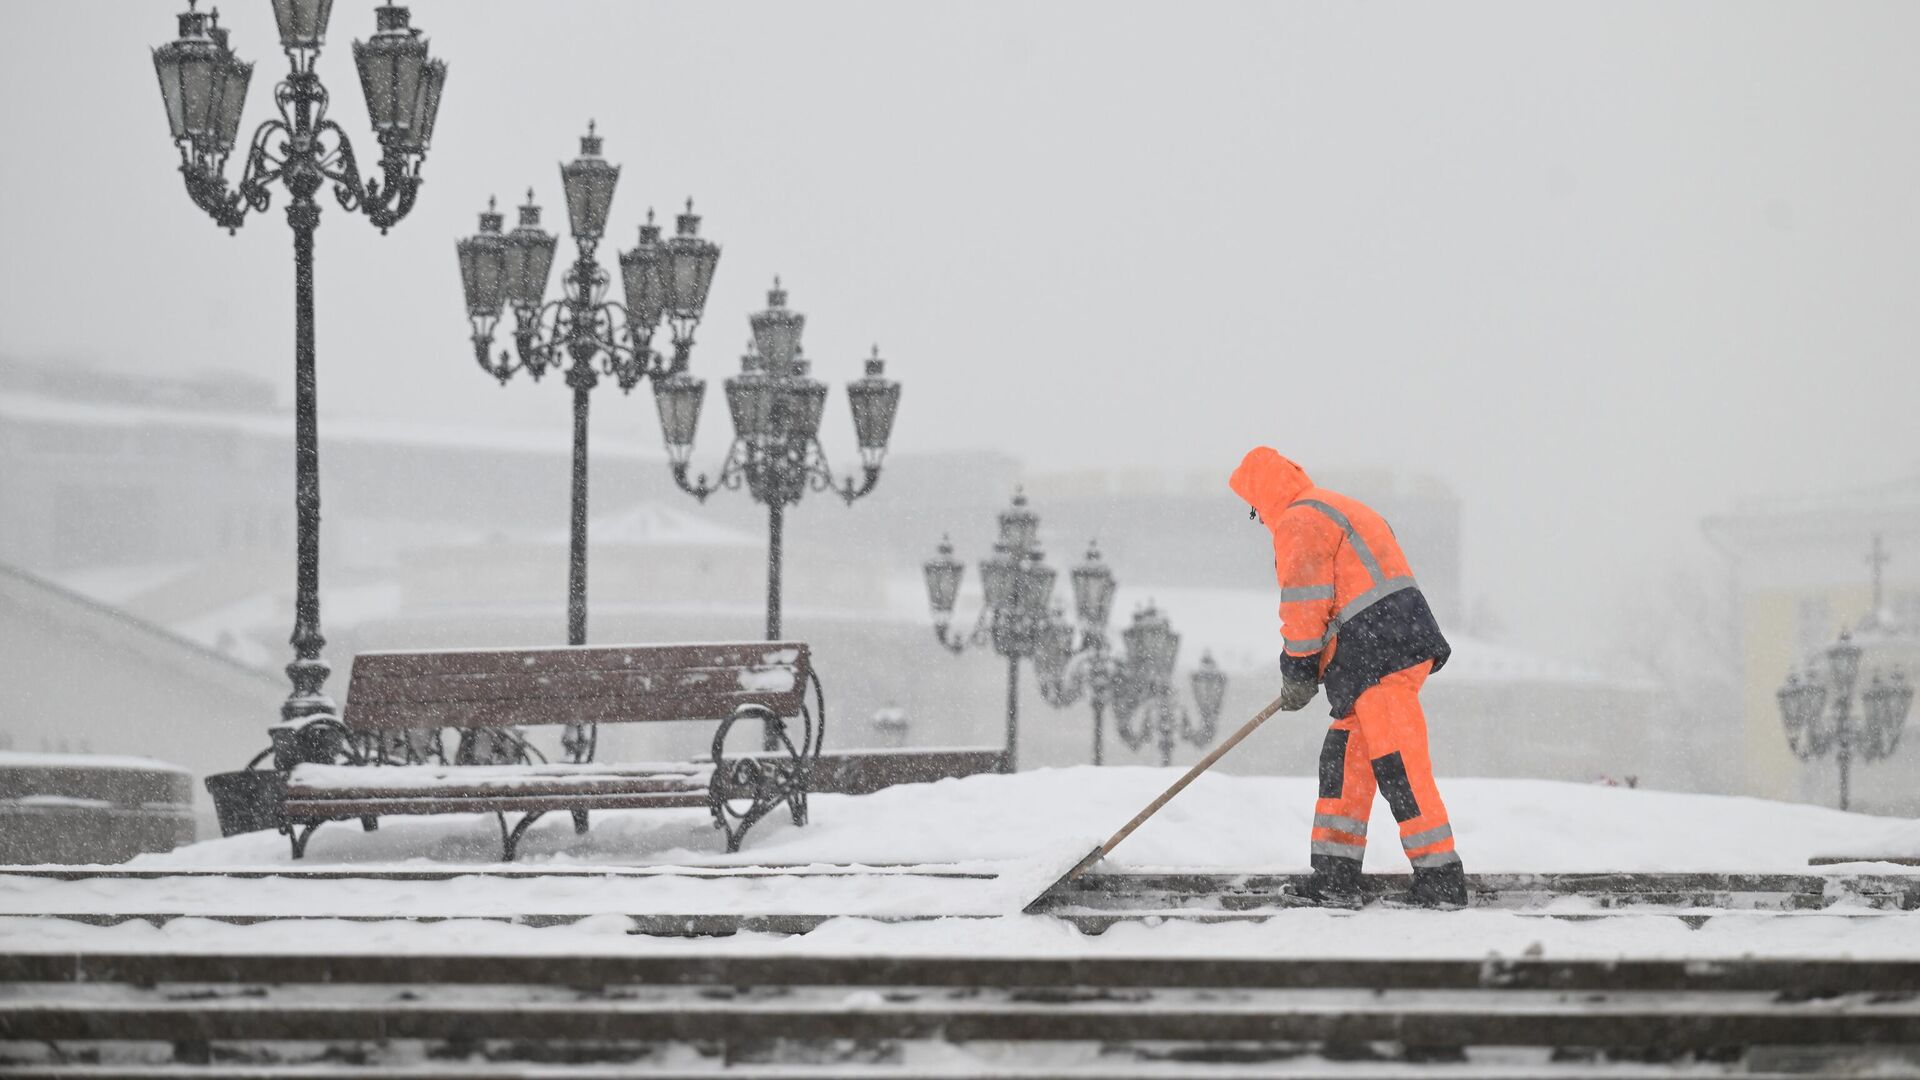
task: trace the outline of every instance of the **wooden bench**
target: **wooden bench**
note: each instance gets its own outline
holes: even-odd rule
[[[345,764],[299,764],[287,776],[281,827],[300,859],[313,832],[324,822],[359,818],[369,831],[388,814],[493,813],[500,823],[505,858],[511,861],[526,830],[545,813],[567,811],[584,834],[592,810],[707,806],[733,853],[754,824],[784,802],[797,825],[806,823],[810,771],[824,736],[824,698],[804,642],[757,642],[685,645],[363,653],[355,657],[344,715],[312,722],[335,725]],[[598,723],[717,722],[708,762],[610,765],[592,762]],[[518,733],[523,726],[566,724],[576,762],[548,764]],[[459,732],[463,748],[482,740],[507,748],[509,764],[449,763],[444,732]],[[726,754],[727,734],[739,720],[753,720],[754,754]],[[772,754],[758,750],[763,726],[776,744]],[[796,744],[788,721],[801,720]],[[814,691],[814,709],[806,706],[808,684]],[[476,756],[456,751],[455,762]],[[522,815],[510,828],[506,815]]]

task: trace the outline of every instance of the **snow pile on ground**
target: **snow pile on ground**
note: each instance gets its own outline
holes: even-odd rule
[[[781,810],[754,827],[742,851],[730,857],[704,809],[597,812],[589,834],[578,837],[567,814],[550,815],[533,828],[521,846],[521,865],[973,864],[996,863],[1003,874],[1020,864],[1057,875],[1110,834],[1180,775],[1179,769],[1080,766],[898,786],[865,796],[815,795],[808,827],[796,828]],[[1748,798],[1671,793],[1534,780],[1442,779],[1441,783],[1468,872],[1805,872],[1813,855],[1920,855],[1920,822]],[[1316,788],[1313,778],[1207,775],[1199,779],[1117,850],[1107,867],[1304,871]],[[419,863],[469,865],[498,863],[501,834],[492,816],[384,817],[371,835],[352,822],[328,824],[316,833],[301,866]],[[135,867],[256,867],[291,863],[286,838],[269,831],[213,841],[135,860]],[[1366,867],[1369,872],[1404,872],[1396,824],[1377,800]]]

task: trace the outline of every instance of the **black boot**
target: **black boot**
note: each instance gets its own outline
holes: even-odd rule
[[[1360,908],[1362,901],[1360,886],[1361,864],[1359,860],[1331,856],[1315,855],[1311,857],[1313,872],[1307,882],[1282,886],[1281,893],[1283,898],[1318,906],[1352,909]]]
[[[1414,869],[1411,888],[1404,900],[1408,905],[1447,910],[1463,908],[1469,903],[1462,863],[1455,862],[1440,866]]]

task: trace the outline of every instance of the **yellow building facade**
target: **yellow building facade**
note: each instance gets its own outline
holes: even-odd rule
[[[1776,695],[1789,674],[1817,665],[1824,676],[1826,651],[1845,629],[1863,649],[1859,690],[1899,670],[1910,680],[1920,673],[1920,475],[1893,484],[1797,499],[1749,500],[1705,523],[1706,536],[1725,557],[1731,576],[1733,630],[1740,660],[1741,728],[1737,744],[1748,795],[1830,804],[1837,803],[1838,769],[1833,757],[1802,763],[1789,748]],[[1872,812],[1920,815],[1920,737],[1910,733],[1884,762],[1853,762],[1853,808]]]

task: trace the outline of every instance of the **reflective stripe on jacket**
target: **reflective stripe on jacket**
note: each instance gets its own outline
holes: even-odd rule
[[[1247,454],[1229,485],[1258,511],[1272,533],[1281,598],[1284,673],[1289,679],[1322,681],[1335,717],[1348,716],[1359,695],[1387,675],[1430,659],[1436,672],[1451,653],[1389,525],[1376,513],[1356,500],[1315,486],[1299,466],[1265,446]]]

